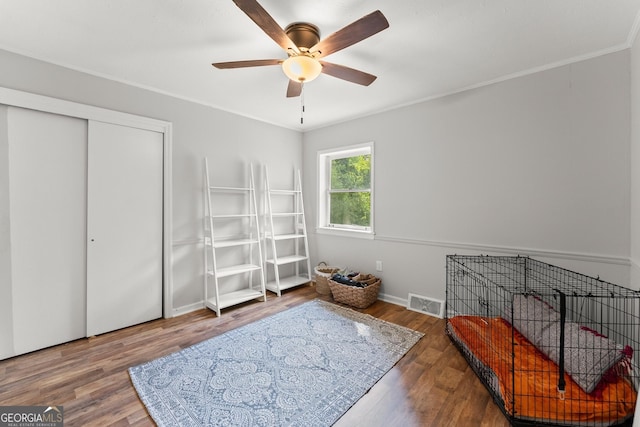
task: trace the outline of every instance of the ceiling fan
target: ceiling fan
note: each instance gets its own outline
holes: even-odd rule
[[[366,86],[370,85],[377,77],[368,73],[344,66],[320,60],[329,55],[361,41],[389,27],[389,23],[382,13],[378,10],[363,17],[321,40],[318,27],[312,24],[304,22],[293,23],[282,29],[264,8],[256,0],[233,0],[236,5],[247,15],[270,37],[288,53],[288,59],[267,59],[224,62],[212,63],[215,68],[222,69],[282,65],[283,70],[289,79],[287,91],[287,97],[298,97],[302,91],[303,84],[312,80],[322,73],[351,82]]]

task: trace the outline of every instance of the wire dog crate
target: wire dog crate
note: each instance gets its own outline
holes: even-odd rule
[[[640,293],[623,287],[526,257],[448,255],[446,262],[446,332],[491,394],[494,400],[513,426],[547,425],[552,426],[596,426],[631,425],[640,381],[638,361],[633,352],[640,350]]]

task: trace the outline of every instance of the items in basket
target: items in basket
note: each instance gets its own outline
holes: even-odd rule
[[[333,298],[336,302],[343,303],[358,308],[365,308],[374,303],[377,299],[381,284],[381,280],[375,276],[368,274],[359,273],[353,277],[350,281],[365,285],[363,287],[340,283],[332,278],[328,280]]]
[[[352,275],[346,276],[336,273],[330,279],[334,281],[345,285],[361,288],[368,286],[368,284],[363,282],[356,281],[351,277],[356,277],[356,275],[350,276]]]

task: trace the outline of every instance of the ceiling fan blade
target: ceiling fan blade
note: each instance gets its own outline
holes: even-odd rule
[[[302,89],[302,83],[293,81],[289,79],[286,96],[289,98],[290,97],[296,97],[301,95]]]
[[[365,16],[341,29],[322,40],[310,49],[310,52],[319,52],[315,56],[319,58],[324,57],[350,46],[363,40],[389,27],[389,23],[383,14],[378,10]]]
[[[211,64],[215,67],[219,69],[230,69],[237,68],[254,67],[263,66],[278,65],[282,63],[282,60],[278,59],[266,59],[264,60],[247,60],[241,61],[221,62]]]
[[[233,0],[236,5],[248,16],[272,39],[287,52],[291,50],[297,54],[300,51],[293,41],[288,37],[284,31],[264,8],[255,0]]]
[[[322,73],[354,83],[366,86],[370,85],[377,77],[371,74],[344,66],[323,61],[320,61],[322,68]]]

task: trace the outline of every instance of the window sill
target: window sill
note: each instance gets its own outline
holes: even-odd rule
[[[344,229],[337,228],[331,227],[316,227],[316,233],[319,234],[330,235],[344,237],[348,237],[364,239],[374,239],[376,233],[369,231],[364,231]]]

